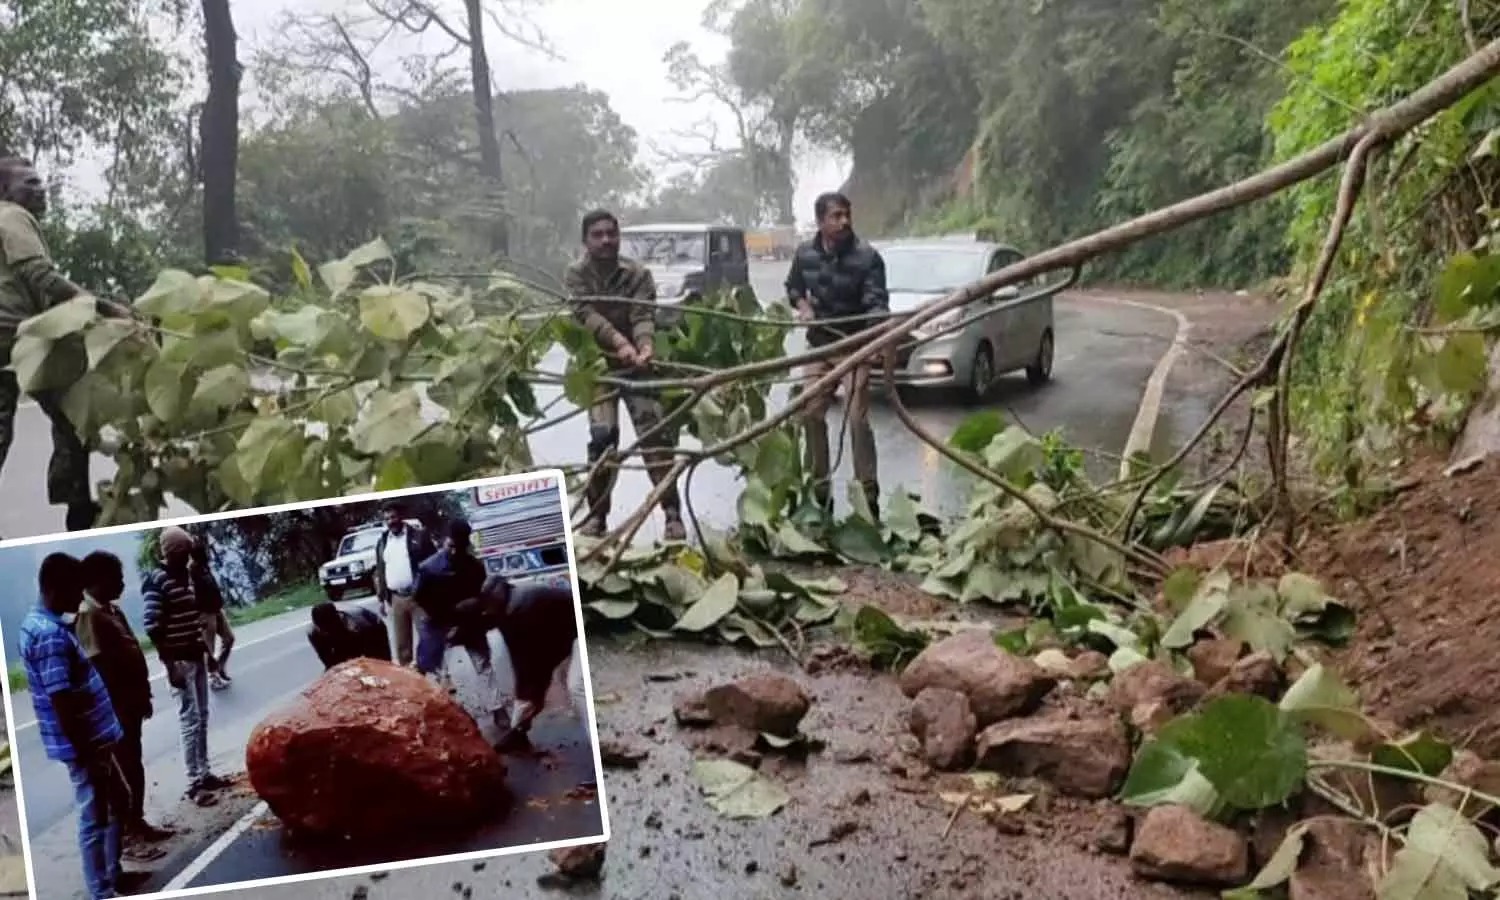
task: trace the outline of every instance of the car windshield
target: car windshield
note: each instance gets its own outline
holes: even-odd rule
[[[662,265],[687,264],[702,264],[706,257],[706,240],[703,232],[663,231],[659,232],[637,232],[622,234],[621,239],[621,253],[625,256],[644,263]]]
[[[372,548],[376,545],[382,529],[367,529],[345,536],[338,550],[338,556],[344,556],[361,552]]]
[[[971,249],[925,248],[897,248],[881,249],[881,254],[886,264],[887,288],[891,294],[925,294],[946,293],[977,280],[984,274],[984,257]],[[901,312],[916,307],[927,299],[922,297],[893,298],[892,311]]]

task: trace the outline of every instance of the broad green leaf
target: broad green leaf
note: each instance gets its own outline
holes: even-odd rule
[[[395,490],[416,485],[419,480],[412,466],[403,454],[399,453],[386,458],[377,471],[374,486],[375,491]]]
[[[359,420],[350,433],[351,442],[358,452],[374,456],[382,456],[391,451],[405,447],[416,439],[426,427],[420,415],[420,400],[414,390],[391,391],[382,390],[376,392],[366,403]]]
[[[990,410],[973,414],[963,420],[955,430],[949,440],[950,446],[958,450],[979,455],[1005,428],[1005,420],[999,412]]]
[[[1192,645],[1197,631],[1206,627],[1216,619],[1224,609],[1228,599],[1227,594],[1217,591],[1204,591],[1194,596],[1187,606],[1176,618],[1161,639],[1161,646],[1170,649],[1180,649]]]
[[[1492,304],[1500,284],[1500,257],[1492,255],[1478,256],[1472,253],[1460,253],[1451,258],[1437,279],[1434,317],[1439,324],[1448,324],[1459,321],[1472,310]]]
[[[1045,460],[1041,446],[1035,438],[1019,426],[1009,426],[983,450],[984,461],[989,468],[1006,480],[1019,486],[1029,486],[1034,472]]]
[[[371,333],[383,340],[398,342],[405,341],[428,321],[430,314],[429,300],[421,294],[402,288],[381,285],[369,288],[361,293],[359,301],[361,323]]]
[[[29,335],[17,336],[11,352],[11,368],[15,371],[19,388],[24,392],[31,395],[48,390],[67,390],[89,370],[85,341],[79,335],[70,335],[56,341],[48,341]]]
[[[287,481],[292,467],[300,463],[303,438],[303,433],[296,423],[280,417],[262,416],[253,421],[240,438],[235,456],[238,472],[248,486],[258,495],[269,487]]]
[[[1241,640],[1250,645],[1253,650],[1269,652],[1278,663],[1284,660],[1294,644],[1296,635],[1293,626],[1280,614],[1278,597],[1274,589],[1262,584],[1239,584],[1230,589],[1220,625],[1227,636]]]
[[[783,789],[747,766],[728,760],[699,760],[693,764],[693,775],[711,806],[722,815],[731,819],[759,819],[768,817],[788,804],[791,796]]]
[[[162,320],[169,325],[192,316],[203,303],[203,290],[197,278],[185,271],[169,269],[159,273],[151,288],[134,302],[135,308],[145,315]]]
[[[829,536],[833,549],[843,557],[853,562],[874,565],[882,564],[890,558],[891,553],[880,532],[879,528],[871,522],[858,516],[850,516],[835,527]]]
[[[785,522],[777,529],[776,537],[789,553],[800,556],[805,555],[825,555],[828,550],[807,538],[794,526],[790,522]]]
[[[1449,334],[1437,354],[1435,362],[1438,377],[1444,389],[1455,394],[1472,395],[1481,392],[1486,387],[1488,354],[1483,336],[1475,333]]]
[[[712,583],[683,615],[674,626],[675,630],[691,632],[701,632],[715,625],[726,616],[733,612],[738,602],[739,594],[739,580],[734,574],[725,574]]]
[[[1427,732],[1422,731],[1410,734],[1398,740],[1382,744],[1371,752],[1371,762],[1378,765],[1437,778],[1451,763],[1455,754],[1451,745]]]
[[[1318,663],[1307,669],[1285,693],[1278,705],[1293,721],[1311,723],[1340,737],[1353,741],[1361,739],[1370,732],[1370,725],[1360,710],[1357,696],[1333,671]]]
[[[1147,742],[1138,753],[1121,790],[1120,801],[1130,806],[1148,807],[1162,805],[1183,805],[1206,817],[1213,817],[1221,803],[1215,787],[1200,773],[1196,760],[1184,754],[1179,746],[1159,738]]]
[[[82,331],[98,320],[97,301],[93,296],[85,294],[56,305],[39,314],[28,318],[21,322],[17,329],[17,335],[32,337],[47,341],[53,341]]]
[[[889,615],[877,607],[866,604],[860,608],[854,618],[851,630],[855,647],[870,655],[872,664],[882,669],[898,669],[921,653],[928,644],[929,638],[921,632],[904,628]]]
[[[774,496],[766,481],[752,475],[747,481],[746,485],[737,502],[739,522],[744,526],[753,527],[766,527],[770,526],[776,513]]]
[[[894,536],[909,543],[916,543],[923,537],[919,516],[920,510],[911,495],[903,490],[898,490],[892,496],[889,502],[885,522]]]
[[[358,248],[342,259],[326,263],[319,267],[319,275],[329,290],[332,299],[338,299],[354,282],[360,269],[373,263],[390,260],[393,254],[384,240],[378,238]]]
[[[796,446],[792,438],[786,431],[778,429],[767,435],[758,443],[753,474],[766,484],[781,484],[797,474]]]
[[[269,311],[256,318],[252,326],[253,333],[258,337],[271,340],[281,345],[292,345],[316,352],[330,336],[342,320],[336,313],[308,304],[290,313]]]
[[[1158,733],[1156,740],[1197,763],[1198,770],[1212,785],[1225,802],[1240,810],[1258,810],[1283,802],[1302,786],[1307,764],[1307,746],[1301,730],[1274,705],[1259,696],[1231,694],[1217,698],[1197,714],[1181,717],[1167,724]]]
[[[98,320],[85,334],[85,345],[90,369],[97,369],[122,342],[135,333],[136,326],[131,320],[111,318]]]
[[[1317,579],[1302,573],[1288,572],[1282,576],[1278,583],[1277,591],[1280,598],[1284,615],[1293,620],[1307,614],[1315,614],[1321,612],[1331,600]]]
[[[243,368],[233,365],[226,365],[206,372],[198,380],[191,401],[193,406],[201,409],[220,410],[234,407],[244,399],[250,389],[249,376]]]
[[[290,250],[292,275],[298,287],[304,291],[310,289],[312,282],[312,274],[307,262],[295,247]]]
[[[144,380],[147,403],[152,413],[164,423],[171,425],[181,418],[191,397],[193,385],[187,377],[187,372],[167,357],[162,356],[153,361],[147,369]]]
[[[1450,897],[1467,899],[1470,893],[1487,891],[1500,882],[1500,873],[1489,861],[1489,842],[1479,828],[1453,808],[1442,804],[1429,804],[1416,813],[1406,831],[1404,847],[1396,853],[1379,889],[1380,900],[1436,900]]]

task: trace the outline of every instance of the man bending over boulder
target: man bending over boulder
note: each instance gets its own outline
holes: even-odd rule
[[[308,640],[327,670],[351,659],[366,658],[391,661],[391,651],[384,623],[374,611],[361,607],[348,612],[341,611],[333,602],[324,602],[313,607],[311,611],[312,624],[307,633]]]

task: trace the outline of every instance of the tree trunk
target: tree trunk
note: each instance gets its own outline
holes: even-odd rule
[[[203,177],[205,262],[211,266],[239,262],[239,231],[235,197],[239,127],[239,94],[240,68],[236,54],[237,41],[229,0],[203,0],[209,91],[200,122],[201,162]]]
[[[482,0],[466,0],[473,95],[480,151],[482,175],[487,182],[492,202],[492,219],[489,224],[490,248],[496,255],[509,256],[509,241],[508,216],[500,146],[494,116],[491,76],[484,36]]]

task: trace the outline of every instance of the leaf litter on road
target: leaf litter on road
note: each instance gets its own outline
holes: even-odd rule
[[[785,790],[750,767],[730,760],[697,760],[693,767],[693,775],[710,806],[726,818],[737,819],[761,819],[769,817],[787,805],[791,798]]]

